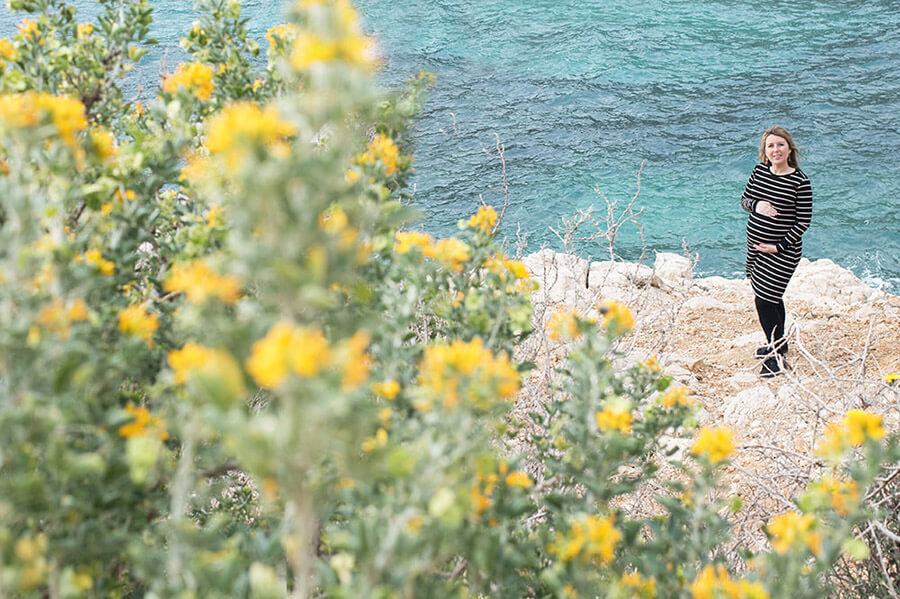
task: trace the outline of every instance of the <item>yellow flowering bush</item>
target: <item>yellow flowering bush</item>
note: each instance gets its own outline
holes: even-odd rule
[[[170,94],[174,94],[181,89],[185,89],[196,96],[200,101],[206,101],[210,99],[214,88],[213,79],[213,71],[210,66],[199,63],[192,63],[186,64],[182,63],[177,67],[176,71],[164,79],[162,85],[162,90]]]
[[[733,433],[724,429],[695,429],[698,409],[687,388],[672,385],[655,360],[623,368],[614,360],[620,339],[635,325],[629,307],[609,300],[597,305],[597,320],[565,310],[550,318],[546,331],[569,352],[560,362],[528,363],[520,354],[533,329],[530,295],[538,284],[494,235],[501,217],[492,206],[474,207],[452,238],[414,230],[408,124],[432,78],[421,74],[400,91],[384,92],[373,82],[373,48],[348,0],[294,0],[285,23],[269,30],[266,62],[235,0],[200,0],[195,21],[181,40],[186,62],[156,83],[144,103],[131,102],[116,74],[130,72],[148,49],[152,8],[147,0],[100,1],[95,18],[79,22],[66,4],[12,0],[10,8],[28,15],[11,39],[0,40],[0,559],[0,594],[12,597],[671,597],[822,598],[835,563],[866,554],[855,534],[888,513],[871,499],[888,477],[880,466],[900,459],[896,438],[875,413],[852,411],[827,431],[815,480],[795,498],[796,508],[767,523],[772,552],[734,546],[719,473],[735,450]],[[551,401],[514,414],[513,402],[547,380],[551,380]],[[654,491],[654,509],[642,514],[629,508],[635,493]],[[692,458],[680,459],[669,443],[694,438]],[[755,569],[738,573],[739,558],[754,560]]]

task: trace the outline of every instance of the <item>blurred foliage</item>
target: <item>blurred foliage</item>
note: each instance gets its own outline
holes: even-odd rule
[[[739,570],[720,556],[731,532],[726,513],[740,509],[739,498],[718,498],[717,474],[734,449],[730,430],[703,429],[689,455],[667,450],[669,439],[693,435],[695,406],[688,390],[673,387],[654,362],[614,370],[615,340],[633,325],[627,306],[599,305],[595,318],[564,312],[553,318],[551,338],[570,347],[555,398],[527,427],[509,412],[531,365],[514,361],[513,350],[532,330],[530,294],[536,286],[523,264],[506,256],[493,234],[498,213],[483,206],[451,238],[437,239],[415,229],[409,181],[413,168],[408,128],[433,78],[421,73],[400,91],[385,94],[373,81],[378,56],[347,0],[298,0],[288,22],[269,30],[265,62],[236,1],[204,0],[182,44],[191,59],[163,77],[150,101],[126,100],[119,83],[147,51],[152,13],[147,0],[105,0],[95,22],[78,22],[75,7],[56,0],[12,0],[11,9],[27,13],[14,37],[0,43],[0,596],[21,597],[747,597],[818,597],[829,590],[831,568],[841,560],[866,558],[867,546],[852,536],[881,513],[863,500],[882,466],[898,460],[897,437],[886,438],[877,415],[852,412],[831,428],[821,451],[832,470],[797,499],[797,508],[766,525],[774,552],[742,555],[753,568]],[[656,516],[637,518],[622,508],[628,496],[652,484],[658,489]],[[510,450],[512,438],[528,439],[529,455]],[[676,468],[678,477],[660,478],[662,466]]]

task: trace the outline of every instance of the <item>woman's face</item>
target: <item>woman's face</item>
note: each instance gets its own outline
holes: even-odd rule
[[[791,152],[788,140],[773,134],[767,136],[765,143],[765,154],[770,163],[774,166],[779,167],[785,167]]]

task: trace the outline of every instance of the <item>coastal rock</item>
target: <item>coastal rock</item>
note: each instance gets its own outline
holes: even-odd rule
[[[691,283],[693,277],[691,261],[687,257],[676,254],[668,253],[658,253],[654,262],[652,283],[655,287],[674,289],[679,289]]]
[[[831,308],[853,305],[879,298],[885,295],[882,291],[869,287],[850,271],[827,259],[820,259],[812,262],[803,257],[786,291],[786,300],[802,300],[822,304]]]

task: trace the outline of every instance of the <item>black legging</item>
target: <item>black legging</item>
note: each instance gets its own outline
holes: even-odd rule
[[[782,299],[776,303],[770,302],[762,299],[757,296],[755,299],[755,303],[760,323],[767,338],[767,342],[772,346],[782,346],[783,341],[785,318],[785,307]]]

